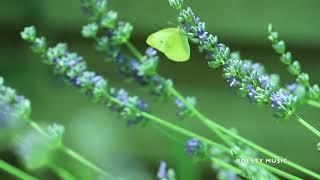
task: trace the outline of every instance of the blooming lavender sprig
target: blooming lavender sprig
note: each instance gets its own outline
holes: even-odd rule
[[[163,159],[160,163],[159,169],[157,173],[157,178],[160,180],[176,180],[175,172],[174,170],[170,168],[171,169],[167,169],[167,165],[166,161],[163,161]]]
[[[170,96],[167,89],[172,86],[172,81],[161,76],[157,73],[157,69],[159,62],[159,58],[157,55],[157,51],[152,48],[147,49],[144,56],[138,55],[138,59],[130,57],[124,53],[121,48],[121,44],[125,44],[130,47],[128,40],[130,36],[129,30],[131,32],[132,30],[127,22],[118,21],[117,17],[117,13],[111,10],[108,10],[106,1],[101,4],[105,5],[105,12],[98,16],[100,5],[98,9],[95,5],[96,1],[86,1],[82,3],[87,10],[91,12],[89,15],[90,23],[83,27],[82,34],[84,37],[91,38],[95,39],[96,43],[96,49],[104,52],[108,60],[115,62],[117,65],[119,73],[120,72],[126,77],[133,77],[138,83],[151,89],[151,93],[159,97],[165,97]],[[123,39],[123,41],[117,41],[117,39]]]
[[[204,53],[208,62],[209,67],[216,68],[222,68],[224,76],[231,87],[239,89],[240,94],[247,97],[252,101],[257,103],[270,105],[272,110],[275,110],[274,113],[277,117],[286,118],[292,114],[296,103],[296,96],[287,94],[287,98],[281,99],[287,101],[280,104],[286,104],[286,106],[280,106],[275,107],[276,104],[272,103],[272,94],[278,94],[279,88],[279,77],[276,75],[268,75],[265,71],[262,65],[245,60],[241,60],[240,56],[231,52],[228,46],[218,42],[218,38],[206,31],[205,22],[202,22],[198,16],[197,17],[189,6],[188,8],[179,10],[179,14],[178,21],[181,27],[188,35],[192,42],[197,42],[200,52]]]
[[[26,166],[31,169],[37,169],[46,166],[51,166],[51,162],[56,150],[61,150],[63,151],[72,158],[91,169],[107,177],[111,176],[106,172],[63,144],[63,136],[65,131],[64,126],[55,123],[49,126],[45,129],[40,126],[35,122],[30,119],[31,111],[31,104],[29,100],[20,95],[17,95],[15,90],[3,84],[3,78],[0,76],[0,118],[2,125],[1,133],[12,133],[14,138],[10,139],[10,140],[14,147],[14,151],[21,157]],[[28,124],[32,129],[26,131],[24,124]],[[22,177],[21,174],[14,174],[18,177]],[[22,131],[13,131],[17,129]],[[30,28],[26,29],[30,31]]]
[[[309,78],[309,74],[302,71],[301,65],[300,64],[298,60],[293,60],[292,53],[286,50],[286,45],[284,41],[279,39],[279,34],[274,28],[271,23],[270,25],[269,23],[268,30],[268,38],[272,44],[273,49],[279,54],[280,54],[280,61],[287,66],[287,68],[288,72],[296,78],[296,82],[299,86],[300,85],[306,89],[307,90],[301,91],[296,91],[296,93],[300,98],[302,102],[305,98],[308,98],[312,100],[319,101],[320,99],[320,89],[318,84],[311,85]]]
[[[111,10],[108,10],[107,5],[107,0],[82,0],[82,7],[88,15],[91,21],[88,25],[84,26],[82,30],[82,35],[85,37],[89,37],[93,38],[97,36],[97,35],[101,35],[101,39],[97,45],[102,47],[107,44],[111,47],[119,45],[126,43],[129,39],[133,30],[132,26],[129,22],[118,21],[118,17],[117,13]]]
[[[172,94],[169,89],[174,85],[171,80],[164,77],[157,73],[158,66],[159,62],[159,58],[157,55],[157,51],[151,47],[147,48],[144,55],[140,54],[130,43],[129,41],[123,43],[133,52],[136,58],[132,58],[124,53],[121,47],[122,43],[114,43],[113,41],[114,31],[116,31],[116,26],[113,25],[118,23],[116,12],[109,10],[106,6],[106,15],[97,16],[91,13],[90,17],[90,23],[83,27],[82,34],[85,37],[93,38],[96,42],[96,49],[99,51],[103,51],[106,55],[107,59],[117,64],[118,70],[122,74],[127,78],[133,78],[141,85],[149,88],[151,93],[157,97],[163,99],[171,96]],[[177,115],[181,117],[191,116],[192,114],[188,108],[180,106]],[[188,98],[187,100],[195,107],[195,98]],[[90,6],[89,8],[92,13],[97,11],[94,6]],[[112,25],[105,26],[103,22],[113,22]],[[170,2],[174,5],[174,4],[179,5],[179,1],[174,1]],[[177,101],[175,99],[175,104]],[[179,104],[183,104],[182,102]]]
[[[61,77],[74,86],[78,87],[80,91],[89,96],[96,102],[104,103],[111,107],[115,110],[119,112],[121,116],[128,120],[130,124],[143,122],[145,120],[138,113],[148,111],[148,107],[146,103],[137,97],[133,97],[125,96],[124,89],[117,90],[108,86],[107,80],[106,80],[101,76],[92,71],[87,70],[86,62],[77,54],[69,51],[67,45],[62,43],[60,43],[53,47],[47,48],[43,46],[44,51],[41,51],[44,63],[53,66],[55,74]],[[23,39],[29,41],[33,47],[38,42],[33,40],[37,38],[32,36],[36,36],[36,29],[32,26],[27,28],[21,33]],[[116,102],[112,100],[118,100]]]
[[[22,96],[18,95],[14,89],[5,85],[4,84],[4,80],[1,76],[0,79],[0,110],[1,108],[0,115],[0,127],[2,132],[6,130],[6,131],[10,131],[14,129],[18,128],[23,124],[24,124],[30,120],[31,108],[30,101]]]

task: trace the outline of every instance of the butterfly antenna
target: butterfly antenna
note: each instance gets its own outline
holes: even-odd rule
[[[176,27],[178,27],[180,26],[176,24],[171,22],[169,22],[167,23]]]

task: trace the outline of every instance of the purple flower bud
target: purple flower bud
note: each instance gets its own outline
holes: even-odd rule
[[[116,99],[123,103],[123,104],[127,104],[128,102],[128,91],[127,93],[124,89],[120,89],[117,94]]]
[[[91,78],[91,82],[94,84],[98,83],[100,81],[104,79],[100,76],[93,76],[95,77]]]
[[[201,150],[202,146],[202,145],[201,141],[200,141],[196,139],[191,139],[187,141],[186,144],[186,148],[185,146],[186,152],[190,155],[195,155]]]
[[[266,88],[269,84],[270,82],[270,78],[269,77],[265,75],[262,75],[258,77],[258,80],[263,88]]]
[[[175,104],[180,108],[185,108],[185,107],[184,103],[180,100],[179,99],[175,99]]]
[[[139,69],[139,63],[135,60],[131,60],[130,64],[130,68],[131,70],[136,71]]]
[[[13,111],[8,103],[1,100],[0,101],[0,129],[3,130],[3,128],[8,128],[14,119],[14,111]]]
[[[259,69],[261,65],[258,63],[253,63],[251,66],[252,69],[254,70],[258,70]]]
[[[211,52],[207,52],[206,55],[206,59],[209,60],[215,60],[216,59],[215,55]]]
[[[295,82],[294,84],[288,85],[287,88],[289,91],[294,92],[295,92],[298,87],[298,86]]]
[[[145,102],[141,100],[139,100],[137,104],[138,109],[145,112],[148,110],[148,104]]]
[[[24,99],[25,101],[25,97],[23,96],[16,96],[15,100],[17,104],[21,103]]]
[[[157,53],[158,52],[154,49],[150,47],[148,48],[147,48],[146,52],[145,52],[147,56],[151,57],[156,55]]]
[[[143,121],[145,119],[141,116],[137,117],[130,119],[127,121],[127,125],[130,127],[137,125]]]
[[[256,90],[255,90],[253,85],[250,85],[247,87],[249,92],[248,91],[248,95],[251,100],[255,100],[255,98],[257,94]]]
[[[199,30],[198,31],[198,36],[201,41],[205,40],[207,38],[208,32],[207,32],[203,29]]]
[[[81,81],[79,77],[75,77],[70,81],[78,87],[82,86],[81,85]]]
[[[271,104],[272,108],[280,109],[284,108],[284,104],[289,100],[289,94],[282,89],[279,90],[271,95]]]
[[[223,52],[225,49],[225,45],[221,43],[220,43],[218,44],[217,44],[216,48],[217,48],[219,52]]]
[[[167,168],[166,170],[167,166],[167,165],[165,161],[161,161],[160,164],[159,171],[158,169],[157,177],[160,179],[166,179],[167,177]]]
[[[125,58],[123,54],[120,53],[119,52],[115,58],[118,63],[123,63],[125,60]]]
[[[230,78],[229,79],[228,77],[227,82],[231,84],[229,84],[230,86],[231,87],[236,87],[241,83],[235,79],[237,78],[232,77]]]
[[[194,16],[193,20],[195,24],[196,22],[196,24],[200,23],[200,18],[198,16]]]

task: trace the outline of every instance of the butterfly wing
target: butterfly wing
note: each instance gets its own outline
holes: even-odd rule
[[[171,36],[178,30],[175,28],[167,28],[162,30],[161,30],[150,35],[147,39],[147,44],[156,49],[164,53],[165,53],[165,46],[170,36]]]
[[[184,62],[189,60],[190,56],[190,48],[188,40],[188,38],[184,33],[177,29],[175,29],[175,32],[170,35],[167,40],[164,47],[164,52],[167,57],[172,60],[178,62]]]

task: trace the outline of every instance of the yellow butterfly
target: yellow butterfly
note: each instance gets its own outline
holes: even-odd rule
[[[190,48],[188,40],[188,38],[185,32],[178,28],[166,28],[150,35],[147,39],[146,43],[152,47],[158,50],[166,55],[169,59],[174,61],[177,62],[184,62],[189,60],[190,56]]]

